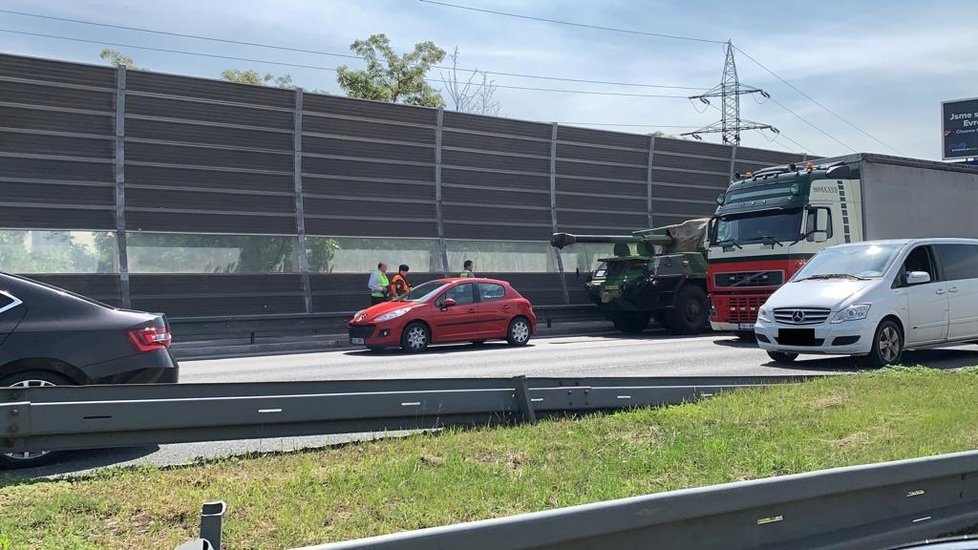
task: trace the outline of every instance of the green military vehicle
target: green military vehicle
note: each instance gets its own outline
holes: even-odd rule
[[[690,220],[677,224],[635,232],[631,235],[576,235],[565,233],[554,233],[550,244],[560,250],[578,243],[598,243],[613,244],[613,256],[598,258],[598,265],[588,276],[584,287],[587,295],[614,324],[617,329],[627,333],[635,333],[643,331],[652,319],[674,334],[692,334],[706,331],[709,327],[709,305],[706,289],[706,242],[709,218]]]

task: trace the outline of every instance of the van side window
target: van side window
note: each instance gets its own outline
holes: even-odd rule
[[[920,271],[927,272],[931,277],[931,281],[937,281],[936,271],[930,250],[930,246],[917,246],[907,257],[903,264],[902,269],[893,285],[894,288],[904,286],[907,274],[912,271]]]
[[[978,246],[967,244],[945,244],[935,246],[936,252],[941,262],[946,280],[978,279]]]

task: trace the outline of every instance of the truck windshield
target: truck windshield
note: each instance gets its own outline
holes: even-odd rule
[[[794,282],[810,279],[862,279],[882,277],[902,246],[898,244],[875,244],[865,243],[856,245],[848,245],[828,248],[820,252],[810,259],[803,268],[796,273],[792,280]]]
[[[741,244],[762,242],[768,240],[790,242],[798,238],[801,230],[802,218],[802,208],[786,210],[773,210],[721,216],[717,222],[717,228],[713,245],[726,242],[735,242]]]

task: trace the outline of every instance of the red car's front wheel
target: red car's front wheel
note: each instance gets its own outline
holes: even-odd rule
[[[426,325],[420,322],[412,322],[406,326],[402,334],[401,341],[401,347],[405,352],[412,353],[418,353],[424,351],[428,346],[430,342],[430,331]]]

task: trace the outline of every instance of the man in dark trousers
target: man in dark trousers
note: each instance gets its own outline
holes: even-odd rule
[[[473,260],[465,260],[463,264],[463,269],[459,276],[462,277],[475,277],[473,270]]]
[[[370,292],[371,305],[373,305],[386,301],[389,290],[390,283],[386,274],[387,265],[382,262],[377,264],[377,269],[371,273],[368,282],[368,288]]]
[[[406,280],[406,276],[409,270],[409,266],[405,264],[400,264],[398,273],[392,277],[390,286],[392,299],[407,294],[410,290],[410,286]]]

